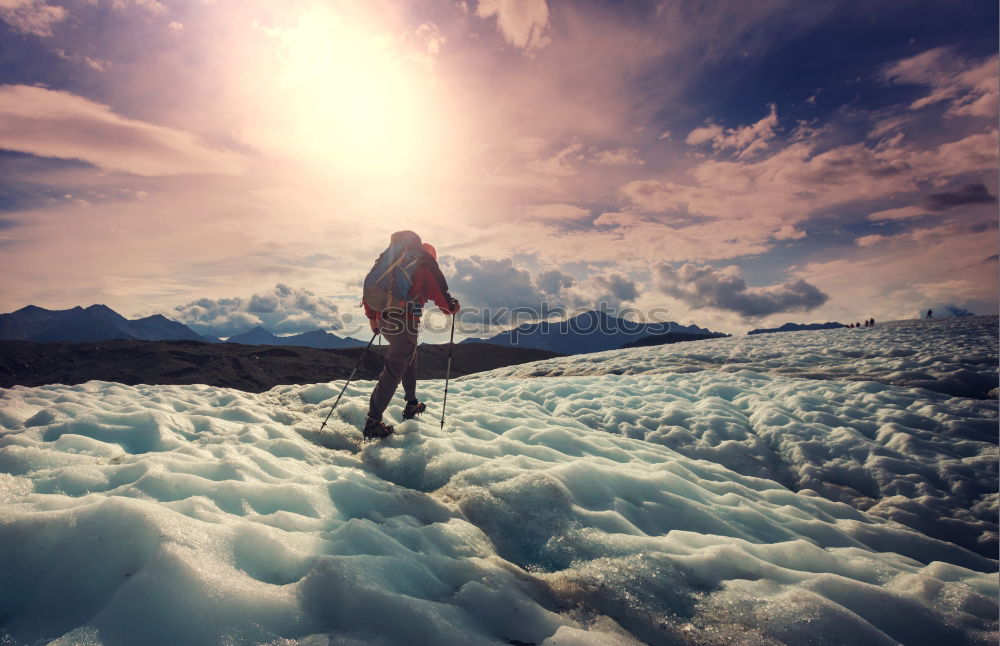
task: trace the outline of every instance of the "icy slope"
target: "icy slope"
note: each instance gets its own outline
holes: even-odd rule
[[[357,430],[372,382],[353,384],[326,434],[316,430],[340,384],[282,387],[257,395],[198,386],[124,386],[101,383],[0,390],[0,643],[167,644],[268,643],[337,644],[893,644],[991,644],[997,641],[997,562],[960,546],[963,541],[980,545],[996,515],[996,404],[871,383],[819,382],[747,372],[531,379],[479,378],[451,384],[449,423],[442,433],[434,419],[408,423],[384,443],[361,446]],[[886,519],[903,513],[895,497],[917,502],[918,517],[938,504],[954,513],[956,539],[941,540]],[[422,391],[432,404],[440,400],[441,382],[430,382]],[[867,514],[859,497],[878,503]],[[854,506],[821,497],[847,498]]]
[[[555,359],[505,368],[475,376],[515,376],[522,377],[601,374],[688,373],[710,370],[732,372],[747,369],[762,373],[813,379],[869,380],[894,385],[925,388],[952,395],[996,399],[998,380],[998,316],[976,316],[949,319],[895,321],[868,328],[791,332],[707,340],[649,348],[640,348]]]

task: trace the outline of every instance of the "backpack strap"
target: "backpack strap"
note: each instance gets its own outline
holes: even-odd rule
[[[379,276],[375,279],[374,283],[379,283],[402,263],[405,257],[405,254],[400,254],[400,256]]]

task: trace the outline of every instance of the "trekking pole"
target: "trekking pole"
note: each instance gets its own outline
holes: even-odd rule
[[[364,350],[359,357],[350,375],[327,416],[318,431],[322,432],[334,410],[337,406],[348,385],[352,380],[362,360],[374,341],[379,336],[380,332],[376,331]]]
[[[455,315],[452,313],[452,320],[449,347],[449,351],[446,372],[446,381],[445,385],[440,426],[442,430],[445,422],[445,410],[447,401],[448,387],[450,376],[450,371],[452,359],[453,344],[455,323]]]

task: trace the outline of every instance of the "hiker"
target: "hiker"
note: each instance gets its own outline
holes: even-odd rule
[[[388,341],[389,347],[384,367],[370,398],[370,404],[363,433],[366,438],[386,437],[393,432],[393,427],[382,422],[382,417],[398,386],[402,382],[406,404],[403,411],[404,420],[411,419],[425,410],[426,406],[416,396],[416,358],[418,329],[423,305],[429,298],[446,314],[453,315],[460,310],[459,302],[449,294],[447,283],[438,266],[434,246],[422,243],[418,235],[411,231],[400,231],[392,234],[389,247],[380,255],[365,280],[363,306],[373,332],[381,335]]]
[[[928,309],[926,317],[927,319],[931,319],[932,317],[932,310],[930,309]]]

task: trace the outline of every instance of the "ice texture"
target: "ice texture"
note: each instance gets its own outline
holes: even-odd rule
[[[973,316],[944,319],[895,321],[877,324],[875,328],[843,328],[834,330],[789,332],[717,339],[581,355],[512,366],[473,376],[478,379],[488,375],[527,377],[589,375],[595,374],[690,373],[705,371],[736,372],[742,370],[800,378],[876,381],[887,384],[922,388],[956,396],[997,399],[998,381],[998,316]]]
[[[451,382],[447,425],[438,427],[443,382],[420,383],[430,411],[380,443],[362,444],[359,430],[373,382],[352,383],[325,431],[318,428],[344,382],[277,387],[260,395],[204,386],[126,386],[105,382],[0,390],[0,644],[546,644],[995,644],[998,638],[997,489],[997,402],[890,383],[900,347],[937,384],[959,372],[996,377],[996,340],[981,338],[996,318],[965,327],[923,326],[939,339],[932,349],[891,330],[916,326],[778,334],[588,355],[590,369],[575,356],[525,367],[517,375],[564,373],[540,379],[490,373]],[[830,336],[844,333],[862,347],[860,358],[820,352]],[[807,376],[794,373],[801,355],[827,357]],[[867,369],[865,380],[839,376],[847,364]],[[776,355],[778,339],[788,339],[785,369]],[[399,420],[402,401],[397,396],[387,415]],[[744,359],[735,369],[720,358],[725,354]],[[613,374],[631,360],[637,374]]]

